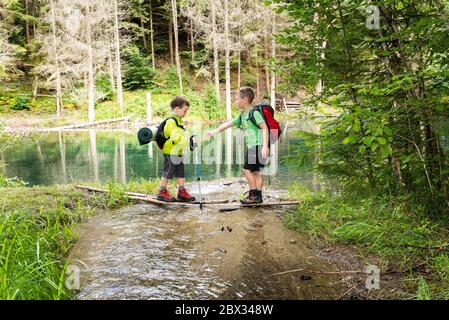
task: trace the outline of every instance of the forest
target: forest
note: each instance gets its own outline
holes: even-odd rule
[[[68,262],[63,259],[77,241],[71,229],[97,208],[108,210],[128,205],[125,191],[155,193],[158,176],[150,177],[138,169],[124,168],[141,157],[137,152],[135,133],[139,127],[161,120],[170,114],[169,102],[174,96],[183,95],[191,102],[187,122],[211,126],[234,118],[239,112],[233,105],[234,93],[243,86],[253,87],[257,101],[267,101],[273,106],[287,138],[279,142],[281,172],[273,177],[273,189],[283,189],[300,202],[295,208],[281,211],[284,226],[327,245],[356,247],[358,260],[371,265],[373,256],[382,273],[400,276],[398,283],[377,295],[353,285],[345,298],[357,291],[360,298],[449,299],[449,119],[449,1],[369,0],[169,0],[0,0],[0,175],[0,189],[5,196],[0,202],[0,299],[67,299],[75,296],[62,285]],[[82,180],[110,190],[110,195],[90,197],[75,188],[76,177],[69,183],[59,186],[60,182],[42,183],[23,180],[36,174],[26,167],[39,160],[44,175],[46,163],[62,161],[65,175],[71,151],[74,165],[94,160],[99,168],[77,166],[78,173],[96,171],[97,181]],[[124,118],[127,122],[122,129],[133,133],[112,142],[99,131],[83,138],[58,130],[63,127],[92,126],[97,122]],[[103,158],[123,163],[121,182],[97,178]],[[43,262],[35,256],[36,240],[39,236],[48,239],[48,265],[38,269]],[[23,241],[23,251],[11,255],[12,249],[31,227],[34,236]],[[203,166],[209,181],[224,175],[220,168]],[[28,264],[33,265],[30,284],[26,284],[26,274],[16,270]],[[44,231],[31,213],[40,213],[51,227]],[[16,196],[24,190],[36,193],[36,202]],[[56,130],[60,136],[39,136],[37,131]],[[148,152],[156,173],[160,168],[151,148]],[[238,167],[230,167],[226,174],[239,178]],[[41,152],[47,139],[50,153]],[[82,154],[76,156],[68,141]],[[289,111],[289,105],[299,106],[297,110]],[[16,227],[11,221],[16,219],[22,222]],[[224,151],[229,140],[218,149]]]

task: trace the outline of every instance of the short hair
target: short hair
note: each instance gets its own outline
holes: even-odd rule
[[[190,106],[190,104],[187,99],[182,96],[177,96],[171,101],[170,105],[172,110],[176,108],[177,107],[181,108],[185,105]]]
[[[248,97],[248,102],[251,103],[253,102],[255,95],[254,91],[251,87],[245,86],[240,88],[239,89],[239,94],[240,98]]]

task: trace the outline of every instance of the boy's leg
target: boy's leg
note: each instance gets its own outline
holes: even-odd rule
[[[162,177],[160,183],[160,190],[164,189],[166,188],[168,183],[168,179],[164,177]]]
[[[157,199],[163,201],[172,202],[176,200],[169,194],[169,193],[167,189],[168,180],[172,178],[173,176],[173,167],[171,163],[170,164],[170,160],[165,154],[164,156],[164,165],[162,177],[160,183],[160,187],[159,192],[157,196]]]
[[[186,183],[186,179],[184,178],[178,178],[178,189],[182,189],[185,185]]]
[[[189,193],[185,187],[186,181],[185,177],[184,164],[182,160],[181,160],[179,164],[176,167],[175,171],[175,175],[178,179],[178,191],[177,200],[183,202],[191,202],[195,201],[195,197],[189,194]]]
[[[248,183],[251,190],[257,189],[257,185],[255,176],[254,175],[250,170],[244,169],[244,173]]]
[[[253,173],[256,183],[256,187],[258,190],[262,190],[263,188],[263,177],[260,171],[257,171],[253,172]]]

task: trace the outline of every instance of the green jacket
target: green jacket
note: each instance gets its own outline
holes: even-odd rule
[[[189,139],[185,135],[185,131],[177,126],[175,120],[169,118],[166,122],[164,129],[164,134],[166,138],[170,137],[165,143],[163,147],[163,154],[170,155],[182,155],[189,143]],[[180,117],[175,114],[171,114],[177,121],[178,125],[183,126],[183,123]]]

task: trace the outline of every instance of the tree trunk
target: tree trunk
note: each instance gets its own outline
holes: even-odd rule
[[[212,0],[211,3],[212,24],[213,42],[213,46],[214,66],[214,70],[215,88],[217,100],[220,101],[221,97],[220,91],[219,74],[219,66],[218,47],[216,41],[217,28],[216,23],[216,9],[214,0]]]
[[[275,109],[276,105],[276,99],[275,95],[276,83],[276,76],[275,69],[273,66],[271,73],[271,104]],[[275,61],[276,55],[276,44],[275,40],[276,26],[275,17],[273,17],[272,28],[272,48],[271,56],[273,61]]]
[[[115,82],[114,71],[114,65],[111,50],[113,48],[109,47],[108,54],[108,61],[109,73],[111,88],[112,92],[116,92]]]
[[[191,51],[191,55],[192,63],[196,62],[195,61],[195,45],[194,40],[193,25],[193,21],[191,20],[190,24],[190,28],[189,33],[190,31],[190,39]]]
[[[240,88],[241,86],[241,53],[242,52],[238,51],[238,69],[237,84],[237,88]]]
[[[55,81],[56,93],[56,97],[57,115],[58,119],[61,117],[62,113],[62,95],[61,76],[58,55],[56,51],[57,46],[56,33],[56,27],[55,16],[54,5],[53,1],[50,2],[51,10],[51,23],[52,27],[53,45],[53,59],[55,60],[56,70],[56,77]]]
[[[183,93],[182,79],[181,68],[179,52],[178,37],[178,32],[177,11],[177,0],[172,0],[172,4],[173,22],[174,32],[175,48],[175,52],[176,66],[178,75],[180,91],[180,95],[184,94]]]
[[[268,43],[267,34],[265,34],[264,37],[264,48],[265,66],[265,90],[267,93],[270,87],[270,80],[269,69],[268,60],[269,62]]]
[[[145,29],[144,23],[142,19],[140,19],[140,23],[142,35],[143,44],[147,54],[148,51],[147,40],[146,38]]]
[[[123,90],[122,86],[121,67],[120,43],[120,41],[118,15],[118,7],[117,0],[114,1],[115,19],[115,45],[116,65],[116,69],[117,91],[117,101],[119,105],[120,109],[122,113],[124,112],[123,101]]]
[[[27,17],[25,21],[25,25],[26,43],[28,44],[30,41],[30,27],[28,19],[29,11],[29,0],[24,0],[25,13]]]
[[[32,0],[32,13],[33,17],[37,18],[38,16],[37,3],[36,5],[37,1],[38,0]],[[34,20],[33,23],[33,35],[36,35],[36,24]]]
[[[227,120],[232,120],[231,97],[231,91],[230,60],[230,55],[229,32],[229,25],[228,4],[228,0],[224,0],[224,21],[225,43],[225,60],[226,82],[226,108]]]
[[[175,64],[174,63],[174,57],[173,40],[173,28],[172,21],[169,21],[169,27],[168,34],[169,40],[170,58],[171,65]]]
[[[155,69],[155,61],[154,42],[154,37],[153,22],[153,18],[152,5],[150,0],[150,10],[149,14],[150,22],[150,39],[151,51],[152,67],[154,71]]]
[[[90,5],[91,4],[87,3],[86,8],[86,31],[87,53],[87,66],[88,70],[87,79],[88,103],[88,118],[90,123],[95,122],[95,111],[94,107],[95,99],[94,94],[95,90],[94,85],[94,75],[93,58],[92,35],[92,28],[90,18]]]
[[[38,88],[38,83],[39,79],[37,75],[34,76],[33,87],[33,96],[32,100],[35,101],[37,100]]]
[[[260,78],[259,71],[260,73],[259,66],[258,53],[256,56],[256,95],[258,100],[260,100],[260,86],[259,81],[260,83]],[[256,52],[257,54],[257,51]]]

